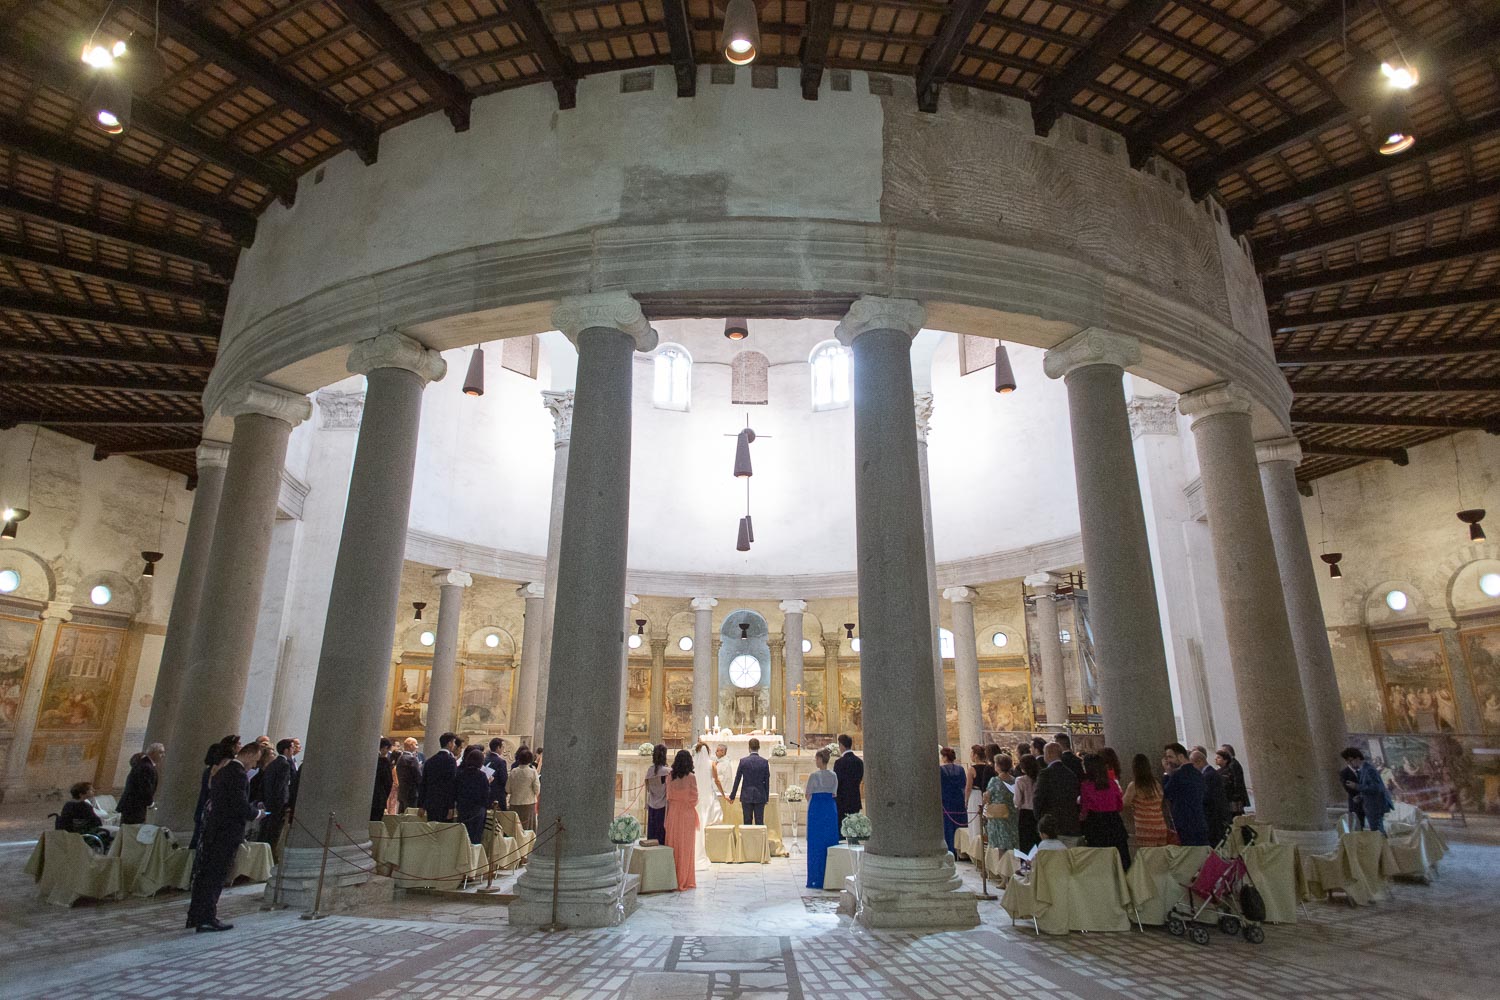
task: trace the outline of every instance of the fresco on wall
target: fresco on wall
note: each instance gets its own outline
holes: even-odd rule
[[[826,696],[826,670],[810,669],[805,672],[802,686],[807,695],[804,702],[804,743],[808,743],[808,738],[815,734],[833,736],[833,731],[828,719]]]
[[[25,679],[39,625],[36,621],[0,617],[0,733],[14,731],[23,698]]]
[[[650,667],[633,667],[628,667],[625,737],[631,741],[645,741],[649,735],[650,686]]]
[[[982,670],[979,674],[982,726],[985,731],[1020,731],[1032,729],[1033,724],[1029,670],[1023,669]]]
[[[508,732],[511,698],[511,688],[514,671],[510,669],[466,666],[463,671],[458,726],[463,732],[491,732],[497,734]]]
[[[1472,683],[1483,731],[1488,734],[1500,734],[1500,625],[1461,633],[1462,649]]]
[[[840,669],[839,690],[839,730],[843,732],[861,733],[863,724],[862,707],[862,695],[860,671],[858,667],[848,667]]]
[[[1458,728],[1458,716],[1441,636],[1433,634],[1409,638],[1378,640],[1373,643],[1385,709],[1387,728],[1393,732],[1455,732]]]
[[[943,694],[945,710],[946,732],[944,736],[944,743],[956,747],[960,740],[959,717],[957,708],[956,675],[954,669],[944,669],[943,674]]]
[[[423,734],[426,728],[431,672],[430,667],[402,664],[397,667],[394,696],[392,700],[393,707],[391,728],[394,733]]]
[[[112,697],[117,664],[125,633],[121,630],[63,624],[60,628],[38,714],[37,730],[51,732],[99,732],[104,729]]]
[[[701,726],[701,719],[696,726],[692,717],[692,698],[693,676],[691,669],[667,669],[665,675],[663,738],[683,740],[685,744]]]

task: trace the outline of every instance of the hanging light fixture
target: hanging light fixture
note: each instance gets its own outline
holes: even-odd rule
[[[154,578],[155,564],[165,557],[162,551],[141,551],[141,556],[145,563],[141,576],[145,578]],[[158,528],[158,548],[161,548],[164,533],[165,505],[169,486],[164,487],[159,513]]]
[[[748,427],[737,435],[734,469],[734,476],[737,478],[753,476],[749,445],[757,438],[755,432]]]
[[[30,515],[30,511],[23,508],[10,507],[4,509],[3,514],[4,527],[0,531],[0,538],[16,539],[17,535],[17,526],[19,522],[24,520]]]
[[[484,396],[484,353],[482,345],[477,345],[472,352],[462,390],[465,395],[473,397]]]
[[[124,80],[112,74],[104,74],[96,80],[83,107],[85,119],[92,127],[109,135],[120,135],[132,122],[132,99],[130,89]]]
[[[1469,525],[1469,536],[1471,541],[1476,542],[1485,541],[1487,537],[1482,527],[1481,523],[1486,513],[1485,509],[1476,509],[1460,510],[1456,515],[1461,522]]]
[[[1323,553],[1320,557],[1329,567],[1329,576],[1333,579],[1341,579],[1343,576],[1339,564],[1342,557],[1342,553],[1334,552],[1336,553]]]
[[[720,47],[726,59],[734,65],[747,65],[756,58],[760,44],[758,14],[754,0],[728,0],[725,11]]]
[[[1403,60],[1398,60],[1395,64],[1388,62],[1382,62],[1380,66],[1380,72],[1386,83],[1391,89],[1401,91],[1409,91],[1419,83],[1419,75],[1417,69]]]
[[[31,512],[28,508],[12,503],[7,503],[0,507],[0,522],[4,523],[0,530],[0,538],[16,539],[18,534],[17,525],[28,518]],[[40,426],[34,430],[33,442],[29,451],[26,465],[27,471],[26,502],[30,502],[34,453],[39,439]]]
[[[854,633],[855,623],[844,623],[843,626],[846,631],[846,638],[850,639],[854,638]]]
[[[414,611],[413,621],[423,621],[422,613],[428,603],[424,602],[418,601],[412,603]]]
[[[755,539],[753,528],[753,519],[748,513],[744,518],[747,530],[749,542],[754,543]]]
[[[1416,140],[1403,99],[1398,95],[1393,95],[1370,113],[1371,125],[1378,143],[1378,153],[1389,156],[1397,155],[1415,146]]]
[[[731,318],[726,320],[724,334],[727,339],[737,342],[747,339],[749,335],[747,320],[743,318]]]
[[[1007,394],[1014,391],[1017,387],[1013,371],[1008,356],[1007,348],[1003,342],[997,342],[995,354],[995,392],[1002,394]]]
[[[637,635],[644,635],[644,628],[647,623],[647,619],[636,619],[635,623],[637,626]]]
[[[739,521],[737,542],[736,547],[737,551],[744,552],[750,551],[750,538],[748,517],[742,517]]]
[[[743,640],[748,639],[748,634],[750,626],[748,622],[741,622],[738,626],[740,633],[740,638]]]
[[[165,557],[163,553],[154,551],[142,551],[141,556],[145,562],[141,575],[144,578],[153,578],[156,563]]]

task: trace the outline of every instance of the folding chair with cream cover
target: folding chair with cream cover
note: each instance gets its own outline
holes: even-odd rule
[[[1113,848],[1072,848],[1065,851],[1042,851],[1033,856],[1029,878],[1012,877],[1000,902],[1012,919],[1032,919],[1038,933],[1065,934],[1071,931],[1128,931],[1131,925],[1128,911],[1129,893],[1118,851]]]
[[[39,897],[54,905],[71,906],[78,898],[113,899],[121,895],[122,873],[120,857],[102,857],[94,852],[78,833],[50,830],[43,833],[23,870],[36,880]]]

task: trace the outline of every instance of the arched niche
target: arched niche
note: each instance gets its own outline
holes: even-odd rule
[[[1367,592],[1363,604],[1363,619],[1367,628],[1377,629],[1410,624],[1424,623],[1433,615],[1446,616],[1446,609],[1433,607],[1421,589],[1409,580],[1399,579],[1388,579],[1374,586]],[[1387,597],[1393,593],[1405,594],[1406,600],[1405,607],[1398,609],[1391,607]]]
[[[93,572],[82,577],[74,589],[74,599],[76,607],[91,611],[128,617],[133,615],[139,610],[141,597],[138,583],[120,573],[106,570]],[[96,604],[93,599],[94,589],[102,586],[109,590],[109,600],[103,604]]]
[[[45,603],[55,599],[56,589],[55,576],[49,564],[40,556],[32,551],[7,544],[0,548],[0,571],[11,570],[19,577],[17,589],[11,593],[0,594],[0,600],[10,599],[32,601]]]
[[[770,664],[769,629],[765,618],[755,611],[741,609],[732,612],[724,620],[720,628],[721,641],[718,666],[719,682],[719,698],[718,713],[722,724],[739,732],[758,727],[761,716],[774,714],[770,702]]]
[[[482,657],[491,657],[512,658],[518,654],[519,647],[511,633],[506,629],[497,625],[487,625],[471,632],[464,646],[466,653]],[[491,637],[495,639],[495,645],[490,644]]]

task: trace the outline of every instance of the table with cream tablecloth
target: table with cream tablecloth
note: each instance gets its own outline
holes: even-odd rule
[[[110,855],[121,859],[122,891],[133,896],[151,897],[164,888],[190,889],[193,852],[178,844],[167,828],[146,824],[130,824],[120,828],[111,846]]]
[[[985,850],[985,870],[989,878],[1002,888],[1021,868],[1022,858],[1015,849],[1002,851],[998,848],[990,847]]]
[[[842,891],[846,878],[855,874],[856,864],[856,855],[864,850],[862,846],[858,847],[845,843],[828,847],[823,887],[827,891]]]
[[[1000,902],[1012,919],[1033,919],[1040,934],[1065,934],[1071,931],[1125,931],[1132,928],[1127,908],[1131,900],[1118,850],[1112,848],[1073,848],[1063,851],[1043,851],[1035,854],[1028,878],[1015,877],[1010,880]]]
[[[460,888],[468,880],[484,877],[488,862],[483,845],[470,844],[467,828],[459,823],[406,822],[399,825],[398,850],[395,877],[397,886],[403,888]]]
[[[1299,901],[1305,896],[1299,852],[1294,845],[1258,843],[1246,850],[1243,856],[1251,883],[1255,886],[1264,901],[1267,923],[1296,923],[1298,916]]]
[[[78,898],[115,899],[122,895],[122,871],[120,857],[98,855],[79,834],[66,831],[47,830],[38,840],[23,870],[36,881],[38,894],[45,901],[56,905],[71,906]]]
[[[1171,846],[1141,847],[1134,854],[1126,879],[1131,905],[1140,924],[1162,925],[1166,923],[1167,914],[1178,901],[1186,897],[1188,888],[1212,850],[1205,846]]]
[[[1363,905],[1390,898],[1388,879],[1396,875],[1397,867],[1395,857],[1386,838],[1375,830],[1341,834],[1337,850],[1324,854],[1303,856],[1302,866],[1305,883],[1305,899],[1323,899],[1335,891],[1342,892],[1352,905]]]

